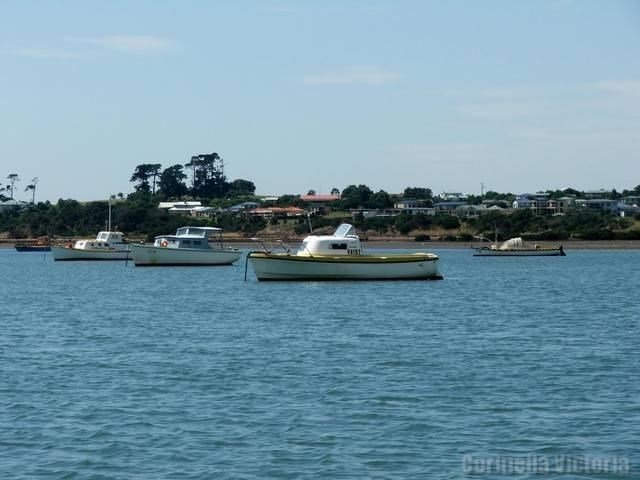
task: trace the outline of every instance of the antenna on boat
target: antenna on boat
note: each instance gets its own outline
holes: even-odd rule
[[[111,202],[112,196],[113,195],[109,194],[108,205],[108,229],[107,229],[110,233],[111,229]]]

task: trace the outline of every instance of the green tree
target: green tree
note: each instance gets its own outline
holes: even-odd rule
[[[373,193],[371,189],[367,186],[362,184],[360,185],[350,185],[343,190],[342,195],[342,200],[343,208],[347,209],[354,208],[366,208]]]
[[[381,190],[370,196],[368,204],[371,208],[382,209],[388,208],[394,205],[389,194],[385,190]]]
[[[15,184],[20,181],[18,174],[13,173],[13,174],[8,175],[7,179],[9,180],[10,184],[10,186],[6,189],[11,192],[10,197],[12,199],[14,198]]]
[[[38,177],[34,177],[31,184],[27,185],[26,189],[25,187],[25,192],[30,190],[31,192],[32,190],[32,204],[35,204],[35,196],[36,188],[38,181]]]
[[[562,191],[565,196],[572,196],[581,197],[583,196],[583,192],[580,191],[572,188],[567,188],[563,190]]]
[[[229,184],[229,195],[233,196],[254,195],[256,188],[253,182],[248,180],[240,179],[236,179]]]
[[[165,198],[180,198],[187,193],[187,188],[184,182],[187,176],[183,171],[183,167],[181,164],[177,164],[163,170],[160,176],[159,185],[159,190]]]
[[[404,197],[408,199],[424,200],[428,200],[432,199],[432,190],[428,188],[418,187],[406,187],[403,193]]]
[[[191,187],[192,193],[196,191],[197,190],[196,179],[196,174],[199,164],[199,157],[197,156],[192,156],[189,162],[183,165],[186,169],[187,168],[191,169],[191,175],[192,183]]]
[[[139,164],[136,168],[130,179],[131,182],[137,182],[135,189],[136,192],[149,193],[151,192],[151,188],[149,184],[149,180],[152,175],[152,170],[155,165],[153,164]]]
[[[340,190],[337,188],[335,187],[331,189],[330,194],[333,195],[340,195]]]
[[[435,218],[434,223],[440,226],[445,229],[455,229],[460,227],[460,223],[457,217],[450,215],[440,215]]]
[[[229,186],[224,173],[224,161],[216,152],[209,154],[201,154],[197,156],[192,156],[191,161],[184,166],[192,169],[192,188],[191,192],[194,197],[217,198],[223,197],[228,190]]]
[[[155,196],[156,190],[156,186],[157,180],[160,175],[160,170],[162,166],[161,164],[150,164],[148,165],[149,175],[152,180],[152,194],[154,194]]]
[[[302,207],[304,203],[300,198],[300,196],[298,195],[285,194],[280,196],[277,201],[277,204],[280,205],[291,206]]]

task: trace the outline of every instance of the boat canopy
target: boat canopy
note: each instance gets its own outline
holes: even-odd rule
[[[355,227],[350,224],[343,223],[336,230],[333,235],[335,237],[353,237],[357,236]]]
[[[524,242],[522,238],[520,237],[515,237],[517,238],[513,238],[506,241],[500,246],[500,250],[514,250],[521,249],[525,248]]]
[[[350,255],[362,255],[362,247],[359,239],[356,233],[355,227],[349,224],[341,224],[333,235],[323,235],[319,236],[311,235],[305,238],[301,244],[296,254],[298,256],[331,255],[331,256]]]

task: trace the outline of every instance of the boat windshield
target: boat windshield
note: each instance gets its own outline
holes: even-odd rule
[[[356,236],[356,231],[354,226],[344,223],[346,224],[341,224],[337,229],[333,235],[335,237],[339,237]]]

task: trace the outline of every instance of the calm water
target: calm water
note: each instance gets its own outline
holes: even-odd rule
[[[616,456],[630,461],[630,473],[600,474],[597,478],[640,478],[640,251],[569,251],[565,258],[473,258],[468,250],[440,250],[443,282],[258,283],[250,270],[248,282],[243,282],[244,260],[236,266],[211,268],[137,268],[119,263],[54,263],[49,255],[0,250],[0,478],[244,478],[466,478],[465,456],[508,458],[530,456]],[[568,473],[561,478],[592,478]],[[539,477],[525,473],[514,478]]]

